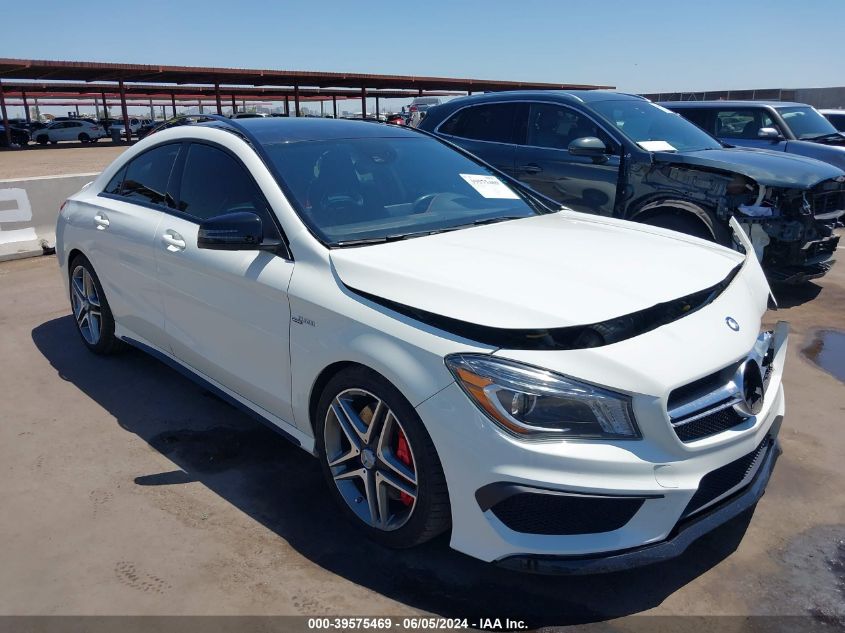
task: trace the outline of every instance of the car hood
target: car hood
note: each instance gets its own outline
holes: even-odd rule
[[[564,211],[553,214],[526,218],[389,243],[331,250],[331,261],[339,280],[351,290],[429,313],[474,324],[496,328],[556,328],[597,323],[631,313],[702,290],[722,282],[744,258],[739,253],[667,230]]]
[[[803,156],[827,162],[841,169],[845,169],[845,146],[804,140],[788,140],[786,151]]]
[[[811,158],[767,150],[736,147],[732,148],[679,152],[654,152],[654,160],[660,162],[693,165],[742,174],[765,186],[799,188],[809,188],[825,180],[845,176],[845,172],[834,166]]]

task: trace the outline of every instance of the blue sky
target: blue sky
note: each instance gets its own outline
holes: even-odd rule
[[[2,21],[6,26],[26,24],[28,28],[4,28],[0,44],[0,56],[30,58],[430,75],[501,79],[608,84],[631,92],[845,85],[845,67],[839,47],[841,26],[845,24],[845,0],[709,0],[699,3],[680,0],[515,0],[425,0],[421,2],[359,2],[352,0],[310,0],[263,2],[204,1],[198,2],[148,0],[124,5],[92,3],[74,7],[66,1],[42,0],[37,3],[5,2]],[[93,28],[80,28],[82,15],[91,20]]]

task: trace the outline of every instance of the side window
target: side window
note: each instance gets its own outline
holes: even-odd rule
[[[130,162],[125,171],[125,175],[120,190],[120,195],[130,200],[164,205],[167,201],[167,187],[171,172],[180,147],[179,143],[173,143],[156,147],[140,155]]]
[[[126,172],[126,167],[124,167],[115,174],[107,185],[103,191],[103,193],[107,193],[116,195],[120,195],[120,191]]]
[[[499,104],[487,104],[469,107],[459,111],[439,127],[439,132],[451,135],[469,139],[503,143],[513,143],[514,117],[516,110],[516,104],[510,103],[501,103]]]
[[[566,150],[571,142],[577,139],[585,137],[596,137],[603,141],[610,150],[616,145],[605,132],[588,117],[571,109],[551,104],[534,103],[530,105],[526,144],[531,146]]]
[[[760,128],[767,127],[772,127],[779,129],[769,115],[763,110],[744,109],[738,110],[720,110],[716,115],[715,135],[720,137],[744,139],[757,139]]]
[[[189,148],[181,180],[178,209],[200,220],[208,219],[216,216],[239,211],[246,211],[256,213],[262,218],[265,234],[276,231],[270,215],[269,205],[244,166],[237,160],[223,150],[203,144],[193,143]]]
[[[714,132],[711,121],[711,112],[703,108],[686,108],[679,110],[680,114],[685,118],[705,131],[712,135]]]

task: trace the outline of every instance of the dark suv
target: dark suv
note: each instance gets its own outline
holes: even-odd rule
[[[458,145],[543,194],[572,209],[638,221],[729,244],[728,220],[735,216],[748,233],[772,280],[794,282],[822,276],[829,268],[837,243],[835,210],[845,208],[845,172],[829,164],[803,157],[737,148],[730,149],[677,114],[637,96],[601,91],[529,91],[492,93],[457,99],[430,109],[419,128]]]
[[[661,104],[683,116],[720,140],[732,145],[792,153],[827,162],[845,170],[845,135],[817,110],[806,104],[783,102],[705,101],[700,102],[667,102]]]

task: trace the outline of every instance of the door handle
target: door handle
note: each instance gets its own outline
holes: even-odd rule
[[[99,212],[95,214],[93,219],[97,230],[105,230],[110,224],[108,217],[103,212]]]
[[[162,235],[162,240],[167,246],[167,250],[171,252],[183,251],[186,247],[186,243],[180,234],[172,230],[168,230]]]
[[[542,172],[544,170],[538,164],[531,164],[525,165],[519,168],[524,172],[530,174],[537,174]]]

